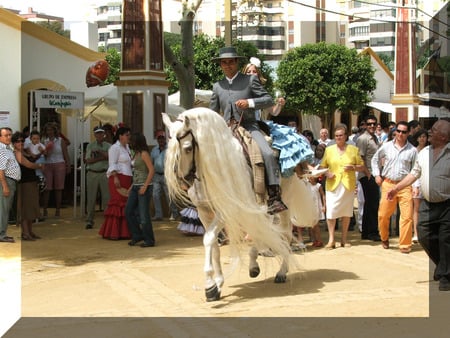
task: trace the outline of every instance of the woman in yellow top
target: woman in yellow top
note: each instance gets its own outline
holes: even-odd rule
[[[326,174],[326,214],[329,237],[329,240],[326,249],[335,249],[335,240],[334,236],[336,220],[338,218],[342,218],[342,230],[341,247],[351,247],[347,240],[347,235],[350,219],[353,213],[354,192],[356,187],[356,171],[367,171],[363,161],[359,153],[359,149],[355,146],[347,144],[347,129],[345,125],[337,125],[334,132],[336,144],[327,146],[321,163],[321,167],[329,169]]]

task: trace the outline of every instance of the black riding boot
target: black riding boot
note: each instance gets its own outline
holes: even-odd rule
[[[271,185],[269,186],[268,187],[268,193],[269,197],[268,204],[268,212],[271,214],[279,213],[288,209],[286,205],[282,202],[281,197],[280,185]]]

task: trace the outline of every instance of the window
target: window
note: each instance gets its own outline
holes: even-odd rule
[[[166,111],[165,105],[166,99],[165,94],[158,93],[154,93],[153,96],[153,102],[154,124],[154,131],[159,130],[164,130],[165,128],[162,120],[162,116],[161,113]],[[153,136],[156,138],[156,135]]]
[[[143,93],[124,93],[122,99],[123,97],[123,122],[134,132],[143,132]]]

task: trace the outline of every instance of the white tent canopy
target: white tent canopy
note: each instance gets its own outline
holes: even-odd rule
[[[85,89],[85,97],[84,120],[89,119],[87,118],[92,117],[105,123],[107,122],[114,124],[117,122],[117,99],[118,93],[117,89],[114,85],[110,84],[110,85],[92,87]]]
[[[207,107],[209,104],[212,93],[212,91],[210,90],[205,90],[195,89],[195,94],[194,107],[198,107],[202,106]],[[180,93],[179,91],[169,96],[168,101],[170,107],[171,104],[180,106]]]

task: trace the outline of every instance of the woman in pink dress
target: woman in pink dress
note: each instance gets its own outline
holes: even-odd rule
[[[104,238],[114,240],[125,239],[129,239],[131,236],[129,232],[125,215],[125,208],[128,197],[128,190],[132,183],[132,164],[131,166],[132,156],[129,146],[130,134],[130,128],[126,127],[120,127],[116,133],[116,142],[109,148],[108,155],[109,166],[106,174],[108,178],[108,182],[110,194],[110,199],[107,207],[104,213],[104,221],[100,229],[99,234]]]

